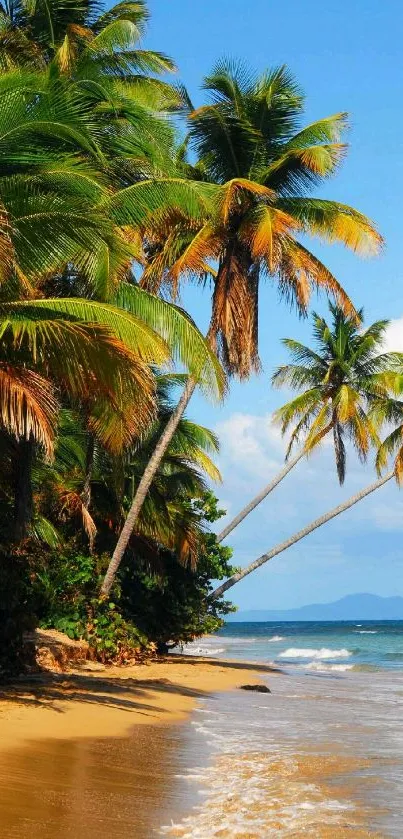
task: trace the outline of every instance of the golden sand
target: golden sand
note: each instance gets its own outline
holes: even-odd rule
[[[187,730],[178,724],[192,709],[197,701],[212,692],[220,692],[259,680],[259,673],[271,671],[269,667],[239,662],[173,656],[163,661],[127,668],[108,668],[96,673],[83,669],[62,674],[48,674],[1,689],[0,697],[0,839],[111,839],[150,839],[161,824],[169,824],[173,817],[177,824],[166,835],[174,837],[189,836],[189,827],[180,824],[175,776],[186,768],[180,764]],[[352,798],[352,785],[345,786],[345,777],[365,767],[362,761],[336,754],[315,754],[309,750],[280,758],[263,753],[219,756],[224,791],[232,772],[247,785],[249,773],[257,774],[265,805],[256,802],[259,818],[264,813],[268,836],[310,837],[316,839],[376,839],[377,835],[367,830],[368,816]],[[212,797],[207,816],[216,827],[242,805],[242,783],[240,793],[225,801],[225,809]],[[303,832],[285,829],[284,808],[305,806],[307,801],[313,805],[307,816]],[[341,813],[320,818],[326,801],[334,798],[349,803],[344,817]],[[192,810],[193,800],[181,800],[180,811],[185,815]],[[246,830],[236,833],[238,839],[254,839],[259,834]],[[233,839],[234,834],[224,828],[214,836]]]
[[[33,739],[75,739],[83,737],[110,737],[127,735],[134,725],[172,723],[184,718],[191,710],[198,699],[211,692],[219,692],[235,688],[250,680],[258,681],[258,672],[270,672],[272,668],[240,662],[213,661],[194,657],[172,656],[172,658],[125,668],[109,667],[100,672],[72,671],[67,674],[45,674],[0,690],[0,750],[14,748]]]
[[[170,660],[127,668],[108,668],[100,672],[73,671],[66,674],[49,674],[0,690],[0,839],[104,839],[150,839],[155,828],[177,812],[175,773],[181,770],[181,748],[186,732],[179,723],[192,709],[197,701],[209,693],[235,688],[245,682],[258,681],[257,670],[269,670],[260,666],[173,656]]]

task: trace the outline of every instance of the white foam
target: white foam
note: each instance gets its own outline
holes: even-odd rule
[[[267,639],[269,643],[270,642],[279,642],[284,640],[284,636],[276,635],[275,635],[270,638]]]
[[[312,661],[305,665],[304,666],[306,670],[323,671],[337,671],[342,672],[354,669],[354,664],[329,664],[325,662],[321,661]]]
[[[322,648],[318,649],[314,648],[288,648],[288,649],[279,654],[279,658],[285,658],[294,659],[307,658],[325,660],[336,658],[344,658],[349,657],[353,654],[348,650],[344,648],[340,649],[334,649]]]
[[[184,645],[182,652],[186,655],[205,656],[213,656],[225,652],[225,647],[210,647],[194,646],[190,644],[188,645]]]
[[[359,630],[357,631],[355,630],[353,631],[357,633],[355,634],[377,634],[379,633],[375,630]]]

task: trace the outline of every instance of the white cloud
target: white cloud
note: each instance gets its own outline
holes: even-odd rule
[[[262,416],[238,412],[218,424],[215,428],[220,440],[221,458],[224,462],[224,472],[228,470],[228,466],[235,466],[244,476],[269,477],[281,467],[285,453],[285,445],[281,437],[280,430],[274,425],[270,413]],[[230,475],[224,475],[224,479]]]
[[[403,318],[391,320],[389,325],[386,330],[383,345],[384,351],[392,352],[395,351],[403,352]]]

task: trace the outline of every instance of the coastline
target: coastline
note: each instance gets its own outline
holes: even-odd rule
[[[126,668],[110,667],[97,670],[75,669],[65,673],[49,672],[0,688],[0,822],[7,839],[67,839],[79,836],[94,839],[106,835],[112,839],[125,839],[133,834],[138,839],[149,839],[161,825],[187,809],[190,800],[179,791],[176,775],[187,770],[185,755],[189,727],[183,724],[199,700],[233,690],[247,682],[258,682],[260,674],[273,672],[271,668],[254,663],[197,658],[193,656],[173,656],[163,660]]]
[[[211,693],[232,690],[245,683],[251,677],[258,682],[261,673],[276,674],[275,668],[254,663],[176,655],[159,660],[127,667],[101,667],[95,670],[86,666],[60,673],[49,671],[0,687],[0,752],[26,745],[32,739],[62,739],[88,737],[128,737],[133,726],[171,724],[183,720],[192,710],[198,699]]]
[[[371,795],[373,772],[379,772],[371,755],[353,754],[346,742],[319,738],[310,742],[306,732],[315,725],[325,723],[328,712],[333,719],[336,695],[346,699],[345,687],[352,682],[336,675],[329,680],[291,676],[268,665],[247,661],[174,655],[161,660],[126,668],[88,665],[63,673],[47,672],[0,689],[0,822],[8,839],[76,839],[77,835],[92,839],[106,835],[112,839],[149,839],[153,836],[182,837],[216,835],[231,838],[242,822],[241,836],[298,836],[298,828],[314,839],[345,839],[353,832],[357,839],[379,839],[385,835],[370,828],[373,814],[367,792]],[[268,681],[272,690],[268,703],[257,694],[235,690],[246,683]],[[291,718],[297,721],[297,730],[291,726]]]

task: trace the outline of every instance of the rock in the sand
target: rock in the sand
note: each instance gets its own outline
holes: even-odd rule
[[[261,684],[248,684],[240,686],[240,689],[249,691],[253,691],[261,693],[271,693],[270,689],[265,685]]]

